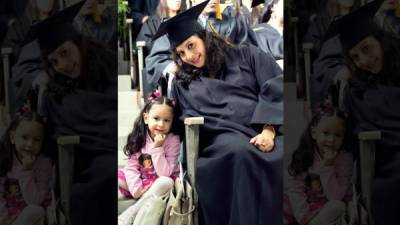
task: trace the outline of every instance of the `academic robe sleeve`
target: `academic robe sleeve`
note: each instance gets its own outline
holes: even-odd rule
[[[234,18],[236,23],[237,34],[235,36],[233,42],[238,45],[244,44],[247,45],[251,44],[257,47],[258,45],[258,43],[255,32],[253,31],[245,21],[244,17],[240,15],[239,16]]]
[[[245,55],[250,62],[254,75],[259,85],[260,90],[256,107],[251,120],[251,124],[264,124],[281,125],[283,122],[283,72],[272,56],[255,47],[250,47],[248,56]]]
[[[153,46],[149,55],[145,59],[146,69],[145,67],[146,72],[145,79],[147,83],[151,88],[151,90],[156,88],[165,68],[173,61],[171,58],[170,45],[169,41],[166,35],[164,35],[153,42]]]

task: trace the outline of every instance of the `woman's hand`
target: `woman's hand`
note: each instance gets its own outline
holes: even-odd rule
[[[250,143],[254,145],[259,149],[264,152],[269,152],[273,149],[274,145],[275,132],[271,129],[270,128],[267,128],[263,129],[262,133],[257,135],[251,139],[249,143]]]

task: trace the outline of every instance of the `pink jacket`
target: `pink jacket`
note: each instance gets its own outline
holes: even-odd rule
[[[346,152],[343,150],[339,152],[332,166],[324,166],[321,157],[317,154],[314,155],[314,164],[309,168],[308,172],[319,175],[324,194],[328,200],[333,200],[348,201],[352,194],[351,181],[353,170],[353,162],[351,153]],[[289,204],[296,221],[301,225],[307,224],[312,217],[319,212],[322,207],[317,209],[312,209],[307,201],[306,188],[305,179],[308,173],[304,173],[295,177],[289,176],[285,185],[285,196],[289,201],[284,201],[286,205]]]
[[[179,173],[178,158],[180,151],[180,143],[179,136],[169,133],[164,143],[161,147],[156,148],[152,148],[154,142],[148,134],[146,137],[146,142],[145,146],[141,150],[141,151],[131,156],[128,160],[126,165],[122,170],[125,175],[127,184],[129,191],[132,195],[142,186],[142,181],[140,177],[140,173],[139,168],[140,166],[138,158],[143,153],[151,154],[153,165],[158,176],[166,176],[168,177],[172,175],[177,176]]]
[[[18,180],[24,201],[27,203],[25,204],[41,205],[50,198],[50,183],[52,171],[52,165],[50,160],[46,157],[40,155],[36,160],[33,166],[33,170],[27,171],[23,170],[22,166],[18,159],[15,156],[14,158],[12,170],[8,172],[6,177],[0,177],[0,222],[7,214],[6,203],[3,197],[6,190],[4,190],[4,183],[7,178],[13,178]]]

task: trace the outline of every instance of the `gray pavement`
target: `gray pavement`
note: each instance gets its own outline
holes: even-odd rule
[[[124,165],[127,158],[127,156],[123,154],[123,148],[126,143],[127,139],[127,135],[132,131],[133,124],[138,115],[140,111],[139,107],[137,103],[138,93],[136,90],[131,90],[129,85],[125,85],[128,83],[130,84],[130,77],[121,75],[118,78],[118,87],[119,85],[118,92],[118,166],[121,167]]]

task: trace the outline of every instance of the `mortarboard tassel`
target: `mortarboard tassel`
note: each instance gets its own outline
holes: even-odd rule
[[[216,9],[215,13],[217,21],[218,20],[222,20],[222,14],[221,10],[220,1],[218,1],[216,5]]]

